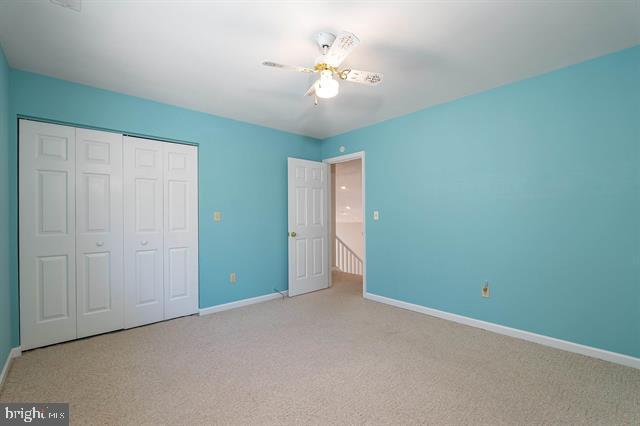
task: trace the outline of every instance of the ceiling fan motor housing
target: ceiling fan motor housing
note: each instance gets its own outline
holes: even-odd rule
[[[323,54],[316,58],[314,63],[316,71],[322,71],[327,65],[328,58],[327,55]],[[320,65],[320,69],[318,68]]]

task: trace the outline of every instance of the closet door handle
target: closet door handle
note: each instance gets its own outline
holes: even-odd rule
[[[103,243],[105,242],[99,241],[97,243],[96,241],[96,246],[101,247],[105,244]]]
[[[141,240],[141,245],[146,246],[148,243],[148,241],[144,240],[142,242]]]

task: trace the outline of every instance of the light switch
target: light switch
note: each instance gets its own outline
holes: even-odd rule
[[[489,296],[490,298],[489,282],[487,281],[485,281],[482,288],[482,293],[481,291],[482,297],[488,298]]]
[[[215,211],[213,215],[213,218],[215,222],[220,222],[221,220],[221,212],[219,211]]]
[[[232,283],[236,283],[237,281],[237,274],[235,272],[231,272],[229,276],[229,282]]]
[[[378,221],[379,219],[379,210],[378,212],[377,210],[373,212],[373,219],[374,221]]]

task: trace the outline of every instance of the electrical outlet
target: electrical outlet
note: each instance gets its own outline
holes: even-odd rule
[[[221,212],[219,211],[215,211],[213,214],[213,218],[215,222],[220,222],[221,220]]]
[[[485,281],[482,288],[481,295],[486,298],[490,297],[489,282],[487,281]]]
[[[235,284],[237,281],[237,274],[235,272],[231,272],[229,276],[229,282],[233,284]]]

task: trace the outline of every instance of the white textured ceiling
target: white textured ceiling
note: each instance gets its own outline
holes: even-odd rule
[[[279,2],[83,1],[81,13],[45,1],[0,1],[0,41],[12,67],[314,137],[323,138],[631,46],[640,43],[640,1],[531,1],[345,2]],[[362,42],[344,64],[354,68],[385,73],[385,80],[378,88],[342,83],[340,95],[314,108],[312,99],[302,97],[310,84],[310,76],[261,66],[263,59],[297,65],[311,66],[319,51],[312,38],[317,31],[337,31],[342,29],[353,31]]]

